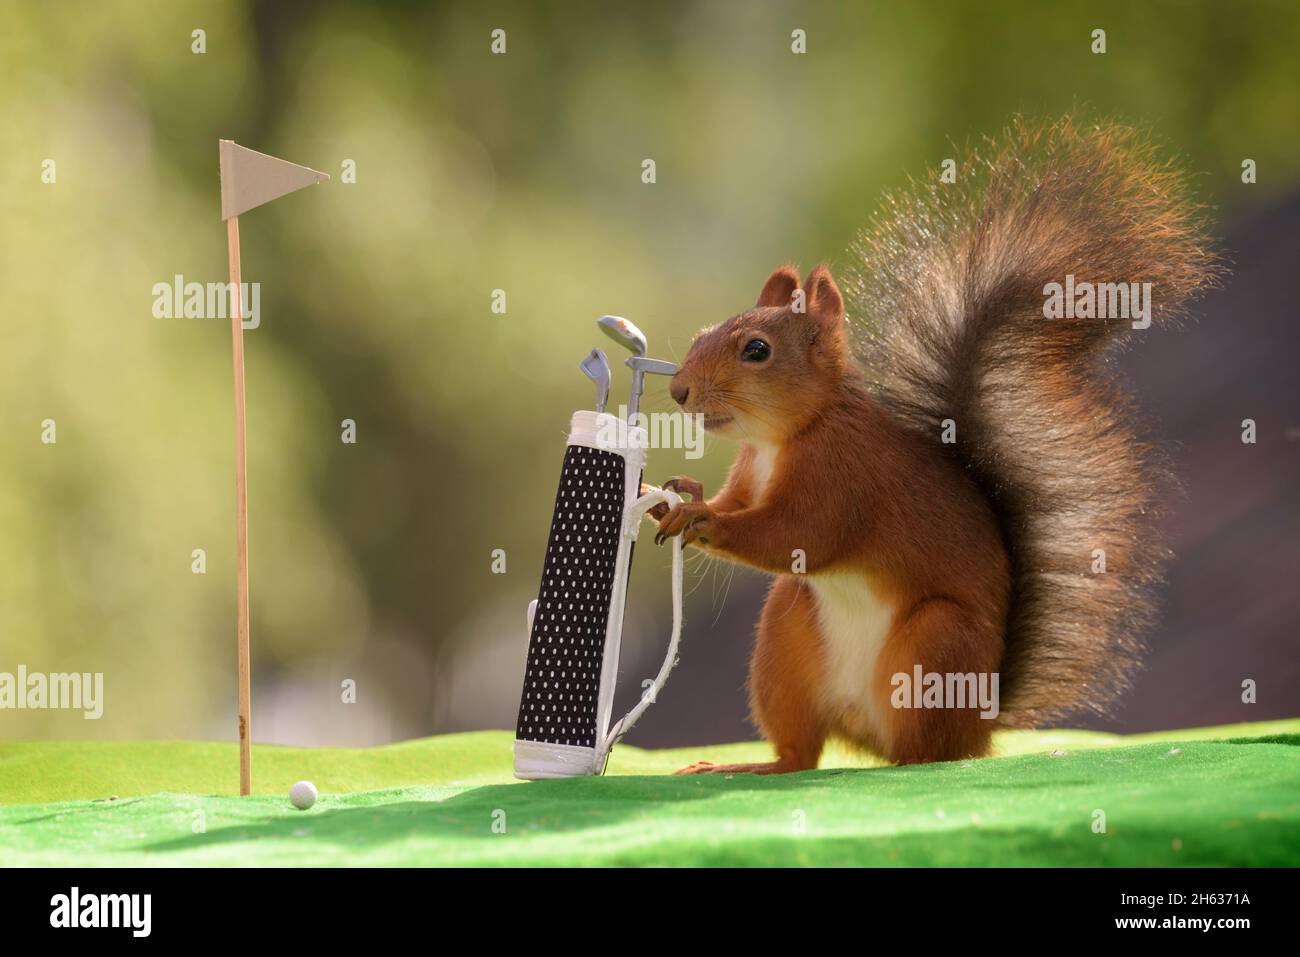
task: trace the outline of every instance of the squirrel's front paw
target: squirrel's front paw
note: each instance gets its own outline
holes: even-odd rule
[[[696,480],[682,476],[675,476],[665,481],[662,486],[663,489],[681,494],[690,494],[695,501],[701,501],[705,498],[701,483]],[[670,506],[662,503],[649,508],[648,513],[653,519],[661,521],[670,511]],[[654,488],[643,483],[639,494],[644,495]]]
[[[681,534],[684,546],[698,541],[702,545],[708,545],[712,528],[713,514],[706,502],[683,502],[675,507],[660,520],[659,530],[655,538],[656,545],[661,545],[669,538]]]

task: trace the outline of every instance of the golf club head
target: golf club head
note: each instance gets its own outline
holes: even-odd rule
[[[611,380],[611,370],[606,356],[603,351],[598,348],[593,348],[590,353],[580,364],[581,371],[597,385],[597,412],[604,412],[606,408]]]
[[[647,340],[643,333],[631,322],[623,317],[606,315],[596,321],[604,333],[638,357],[645,356],[647,349]]]

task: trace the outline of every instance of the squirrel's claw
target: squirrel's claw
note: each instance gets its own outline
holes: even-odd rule
[[[701,482],[685,476],[676,476],[665,481],[662,487],[667,490],[690,495],[693,501],[701,501],[705,498]]]
[[[683,502],[675,507],[660,520],[660,526],[655,538],[656,544],[661,545],[669,538],[681,533],[684,545],[698,540],[703,544],[707,544],[709,523],[713,517],[709,506],[702,502]]]
[[[702,485],[699,481],[683,476],[676,476],[664,481],[662,489],[682,494],[690,495],[693,502],[702,502],[704,495]],[[648,514],[653,518],[662,522],[670,511],[670,506],[661,503],[649,509]],[[656,535],[656,544],[662,544],[664,539],[674,533],[670,532],[666,535]],[[650,487],[642,484],[641,494],[645,494]]]

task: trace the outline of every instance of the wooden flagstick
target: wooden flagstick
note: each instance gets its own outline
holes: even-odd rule
[[[251,791],[251,670],[248,547],[248,510],[247,487],[245,379],[242,316],[242,294],[238,216],[232,216],[227,221],[228,254],[231,289],[232,349],[233,354],[235,418],[237,628],[238,656],[238,721],[240,756],[240,795],[248,795]]]
[[[251,794],[251,669],[246,428],[245,379],[243,337],[242,292],[238,216],[243,212],[301,188],[328,180],[328,175],[241,147],[228,139],[219,141],[222,214],[227,224],[228,256],[229,263],[235,410],[236,472],[236,545],[238,680],[238,722],[240,753],[240,795]]]

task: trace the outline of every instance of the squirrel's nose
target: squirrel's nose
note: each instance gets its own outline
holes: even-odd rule
[[[679,384],[675,382],[670,383],[669,391],[672,398],[680,405],[685,405],[689,395],[689,387],[684,385]]]

